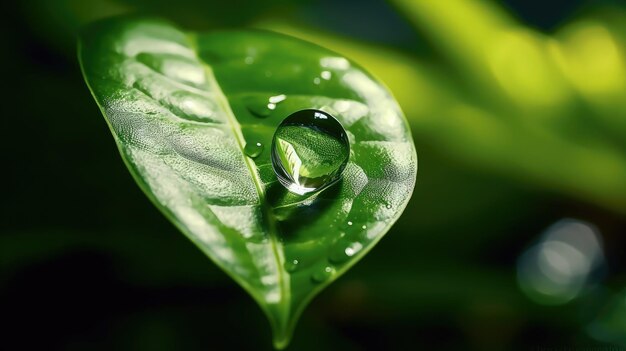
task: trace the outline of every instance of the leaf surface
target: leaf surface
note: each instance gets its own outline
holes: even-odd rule
[[[273,328],[275,346],[281,348],[287,345],[298,317],[312,297],[344,272],[374,246],[401,214],[409,199],[415,183],[417,160],[408,126],[395,100],[383,86],[355,64],[331,51],[294,38],[263,31],[225,31],[200,34],[186,32],[160,20],[119,18],[97,23],[88,28],[79,40],[79,58],[85,79],[103,113],[125,162],[136,181],[149,198],[182,232],[246,290],[264,310]],[[270,148],[274,132],[282,120],[295,111],[312,108],[323,110],[335,116],[346,129],[350,142],[350,160],[339,182],[313,195],[301,196],[289,192],[278,182],[271,165]],[[260,145],[261,152],[253,158],[246,155],[246,144]]]

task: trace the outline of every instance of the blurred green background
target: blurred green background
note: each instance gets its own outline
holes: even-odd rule
[[[411,125],[420,161],[417,183],[412,200],[398,223],[369,255],[313,301],[298,324],[290,350],[378,350],[382,349],[505,350],[575,347],[626,347],[626,4],[621,1],[562,0],[547,1],[412,0],[294,1],[100,0],[35,0],[5,5],[5,98],[2,104],[5,182],[0,241],[0,349],[127,350],[271,350],[271,329],[258,307],[234,282],[212,264],[151,205],[126,171],[103,118],[82,80],[75,55],[76,36],[81,26],[99,18],[128,12],[165,17],[185,28],[200,30],[228,27],[258,27],[286,33],[323,45],[353,59],[384,81],[399,101]]]

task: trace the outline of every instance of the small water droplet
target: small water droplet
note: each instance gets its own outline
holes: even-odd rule
[[[252,142],[250,143],[246,143],[245,148],[244,146],[244,151],[246,155],[252,158],[255,158],[259,156],[262,152],[264,147],[263,147],[262,143],[258,142]]]
[[[285,262],[285,268],[288,272],[292,272],[296,270],[298,266],[299,262],[297,259],[295,259]]]
[[[282,94],[280,95],[272,96],[268,98],[267,97],[251,96],[245,98],[244,102],[248,110],[255,116],[259,118],[264,118],[269,116],[276,108],[277,104],[278,104],[286,99],[286,95]]]
[[[330,71],[322,71],[321,73],[321,77],[326,80],[329,80],[330,79],[332,75]]]
[[[254,58],[251,56],[247,56],[244,60],[247,65],[248,63],[248,65],[253,63],[254,62]]]
[[[368,226],[364,225],[363,224],[362,229],[366,230],[364,229],[367,229],[367,227]]]
[[[280,183],[291,192],[301,195],[326,188],[339,180],[349,158],[350,152],[350,146],[346,132],[339,122],[329,114],[318,110],[309,109],[296,112],[287,117],[278,127],[273,137],[271,157],[273,169]]]
[[[359,242],[346,242],[346,240],[339,240],[333,248],[330,253],[329,257],[329,261],[338,264],[342,263],[346,261],[351,257],[358,253],[364,246]]]
[[[352,226],[353,224],[353,222],[349,221],[347,222],[348,226]]]
[[[335,269],[330,266],[326,266],[322,268],[313,273],[311,277],[313,281],[318,283],[322,283],[326,281],[335,273]]]
[[[351,257],[357,253],[363,248],[362,244],[358,242],[354,242],[344,250],[344,251],[347,256]]]
[[[316,77],[315,79],[314,77],[313,83],[317,85],[319,85],[321,81],[320,78]]]
[[[272,111],[268,108],[267,104],[267,100],[263,99],[255,98],[250,98],[245,100],[246,107],[255,117],[262,118],[268,117]]]
[[[392,205],[388,203],[388,205],[387,203],[385,207],[388,209],[391,209],[392,207]]]

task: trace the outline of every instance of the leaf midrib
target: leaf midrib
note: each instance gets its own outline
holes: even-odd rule
[[[278,231],[275,219],[270,207],[266,205],[265,198],[265,190],[262,182],[256,170],[256,166],[252,160],[246,156],[244,151],[245,141],[240,125],[233,112],[226,96],[221,89],[211,67],[198,57],[197,36],[187,32],[186,37],[191,48],[195,55],[198,62],[203,68],[208,79],[213,83],[212,86],[215,90],[215,97],[218,103],[227,116],[228,121],[245,163],[251,176],[257,192],[264,219],[267,221],[269,238],[276,263],[277,263],[278,280],[281,294],[281,299],[279,303],[286,307],[283,311],[283,318],[287,318],[290,305],[290,295],[288,277],[282,269],[285,260],[282,252],[279,248]]]

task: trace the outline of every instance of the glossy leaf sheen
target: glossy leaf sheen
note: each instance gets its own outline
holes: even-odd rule
[[[138,184],[161,211],[219,266],[248,291],[265,311],[273,327],[276,348],[287,344],[298,317],[310,299],[364,255],[387,231],[405,207],[414,186],[417,161],[408,126],[399,108],[387,90],[356,65],[328,50],[290,37],[262,31],[233,31],[199,34],[184,32],[165,22],[154,20],[114,19],[92,25],[79,40],[79,57],[85,78],[111,129],[122,156]],[[272,168],[269,149],[275,129],[285,117],[295,111],[309,108],[324,110],[337,118],[347,131],[351,148],[350,159],[340,182],[313,195],[301,196],[290,193],[278,183]],[[244,146],[250,143],[265,146],[253,158],[246,156]]]

